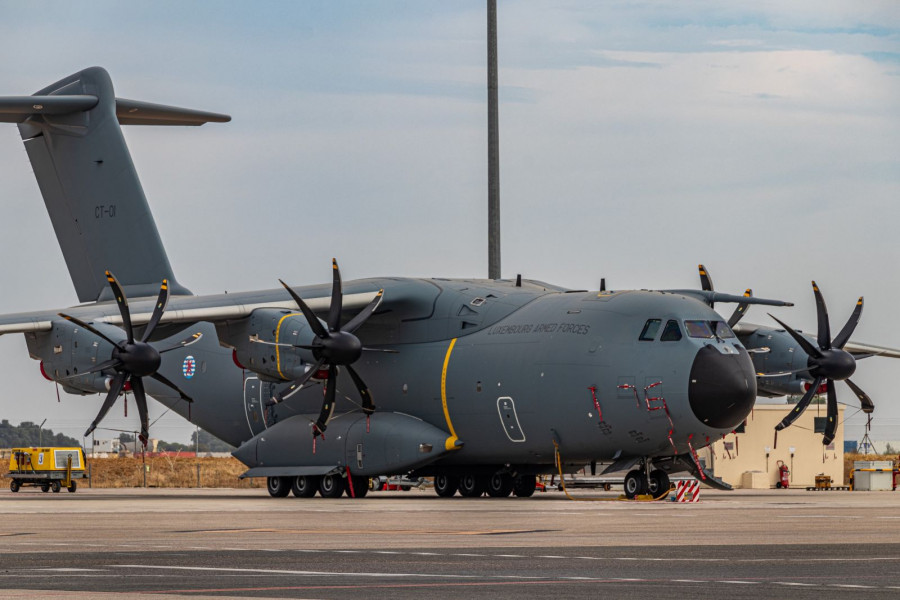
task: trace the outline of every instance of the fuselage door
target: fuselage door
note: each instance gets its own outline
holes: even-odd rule
[[[244,398],[247,421],[251,436],[263,431],[266,427],[262,397],[262,388],[264,387],[256,376],[248,376],[244,382]]]
[[[521,428],[515,408],[514,400],[510,397],[500,397],[497,401],[498,411],[502,426],[507,437],[513,442],[523,442],[526,440],[525,435]]]

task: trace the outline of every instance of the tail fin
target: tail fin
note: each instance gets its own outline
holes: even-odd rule
[[[115,274],[131,297],[156,295],[160,280],[168,278],[171,294],[189,295],[190,291],[177,283],[120,128],[120,124],[199,125],[209,121],[228,122],[229,116],[115,98],[111,79],[105,69],[92,67],[70,76],[28,97],[0,97],[0,122],[17,123],[80,302],[95,301],[110,294],[104,273],[107,269]]]

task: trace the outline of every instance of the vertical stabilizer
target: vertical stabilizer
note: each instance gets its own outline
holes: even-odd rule
[[[0,121],[17,123],[80,302],[95,301],[109,293],[104,271],[113,272],[131,297],[156,295],[161,279],[168,279],[171,293],[185,295],[191,292],[177,283],[120,128],[120,124],[198,125],[210,121],[228,121],[228,116],[115,98],[111,80],[104,68],[92,67],[70,76],[30,96],[0,98]]]

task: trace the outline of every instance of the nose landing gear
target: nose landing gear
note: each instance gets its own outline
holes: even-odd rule
[[[671,484],[667,473],[660,469],[652,469],[652,464],[646,460],[642,460],[640,468],[628,472],[624,481],[624,490],[627,498],[632,499],[639,495],[645,495],[649,494],[655,498],[668,491]]]

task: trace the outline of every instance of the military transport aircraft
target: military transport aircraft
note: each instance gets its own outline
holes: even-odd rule
[[[30,96],[0,98],[0,121],[18,125],[80,302],[77,307],[0,316],[0,333],[22,333],[44,376],[74,394],[107,394],[88,432],[94,429],[124,391],[133,393],[144,439],[148,438],[147,394],[238,449],[233,454],[249,467],[246,476],[266,477],[272,496],[365,496],[368,476],[405,473],[433,476],[439,496],[532,495],[536,474],[575,469],[594,461],[612,462],[607,471],[626,470],[627,495],[668,490],[669,473],[686,470],[707,479],[695,451],[736,428],[750,412],[758,392],[756,371],[747,348],[765,354],[762,344],[750,344],[762,330],[771,371],[792,371],[785,381],[810,376],[815,385],[847,375],[846,357],[837,370],[828,360],[849,338],[855,320],[834,340],[820,332],[817,349],[797,335],[790,338],[812,357],[804,372],[791,361],[778,361],[773,329],[748,329],[743,342],[712,308],[714,302],[781,305],[785,302],[715,292],[710,284],[699,290],[575,291],[519,277],[514,280],[381,278],[342,282],[337,262],[332,263],[332,284],[197,296],[176,280],[126,146],[119,125],[192,125],[229,121],[229,116],[116,98],[108,72],[96,66],[71,75]]]

